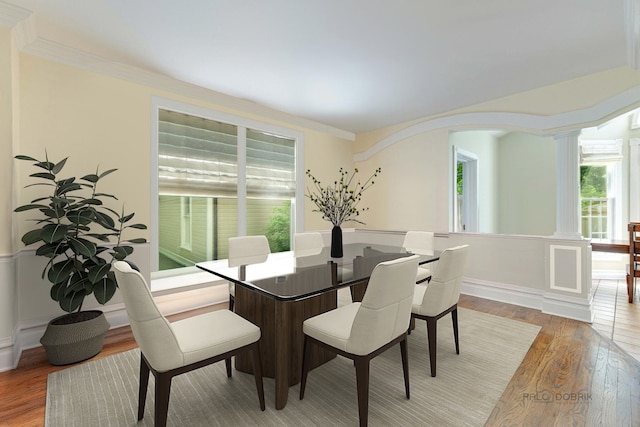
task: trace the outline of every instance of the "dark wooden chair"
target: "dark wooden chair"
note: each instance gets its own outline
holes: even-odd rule
[[[640,223],[632,222],[628,224],[629,240],[629,263],[627,266],[627,272],[626,279],[628,295],[628,302],[633,304],[634,298],[636,277],[640,277]]]
[[[444,250],[440,257],[438,264],[428,285],[416,285],[412,310],[412,321],[416,319],[426,320],[427,326],[427,336],[429,351],[431,376],[436,377],[437,331],[437,321],[451,312],[456,352],[459,355],[458,319],[457,312],[457,306],[468,250],[468,244]]]
[[[357,394],[360,426],[368,425],[369,369],[371,359],[395,345],[400,344],[405,386],[406,398],[410,398],[407,350],[407,335],[419,256],[414,255],[380,263],[374,268],[362,301],[350,304],[307,319],[303,322],[304,340],[304,351],[300,392],[300,399],[303,399],[312,355],[311,344],[323,347],[354,361],[356,373]]]
[[[141,353],[138,411],[138,421],[143,419],[150,371],[155,376],[155,393],[154,426],[166,426],[171,384],[173,377],[225,359],[227,377],[231,377],[231,357],[241,352],[253,351],[254,376],[261,410],[265,410],[265,405],[259,343],[261,332],[257,326],[228,310],[222,310],[206,313],[170,323],[158,310],[143,276],[126,262],[118,261],[114,263],[116,279],[123,298],[133,333]]]

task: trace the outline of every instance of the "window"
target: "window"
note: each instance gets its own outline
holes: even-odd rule
[[[192,230],[191,201],[192,201],[191,197],[181,197],[181,231],[180,235],[181,243],[180,245],[182,249],[191,250],[192,236]]]
[[[580,142],[580,163],[581,228],[582,236],[586,238],[612,240],[621,238],[618,231],[621,221],[620,216],[621,210],[621,182],[622,140],[585,140]]]
[[[300,165],[302,137],[298,132],[216,112],[163,101],[153,110],[157,113],[155,140],[157,159],[155,187],[157,191],[156,223],[152,230],[152,253],[157,255],[157,261],[152,259],[152,271],[161,271],[194,266],[197,262],[227,258],[227,239],[232,236],[265,234],[269,240],[272,252],[290,251],[292,233],[302,214],[296,211],[296,198],[303,197],[303,189],[296,185],[304,168]]]

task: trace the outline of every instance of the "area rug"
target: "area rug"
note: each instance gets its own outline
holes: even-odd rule
[[[437,377],[430,377],[425,321],[419,321],[409,338],[408,354],[409,358],[411,397],[408,401],[405,396],[399,348],[393,348],[372,360],[370,372],[369,421],[371,426],[401,425],[406,426],[483,426],[511,378],[526,354],[539,331],[537,326],[465,309],[459,309],[460,354],[456,356],[450,317],[445,317],[438,322]],[[354,367],[350,360],[338,357],[310,372],[304,399],[299,401],[299,385],[290,387],[287,406],[280,411],[274,408],[274,381],[265,377],[266,412],[260,411],[253,376],[235,371],[231,380],[226,377],[224,362],[173,378],[167,425],[177,426],[358,426],[358,416]],[[48,378],[45,423],[46,427],[93,426],[153,426],[153,377],[151,375],[144,419],[136,423],[139,350],[126,352],[50,374]]]

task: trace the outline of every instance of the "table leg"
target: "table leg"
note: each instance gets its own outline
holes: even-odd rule
[[[276,301],[275,308],[275,350],[276,354],[275,361],[275,405],[276,409],[280,409],[284,408],[287,402],[288,396],[290,375],[288,370],[292,367],[290,362],[291,350],[291,342],[290,338],[291,334],[291,322],[289,321],[291,308],[291,303],[279,301]]]

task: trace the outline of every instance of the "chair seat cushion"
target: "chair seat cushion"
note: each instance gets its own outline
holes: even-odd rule
[[[432,276],[431,270],[422,267],[418,267],[416,279],[416,283],[419,283],[425,281]]]
[[[346,305],[310,318],[304,321],[303,326],[303,332],[309,336],[341,350],[347,351],[346,345],[350,335],[353,322],[361,304],[358,302]]]
[[[183,353],[185,365],[216,356],[243,346],[250,344],[259,340],[261,335],[260,328],[236,314],[228,310],[220,310],[172,322],[170,325],[176,337],[180,349]]]

